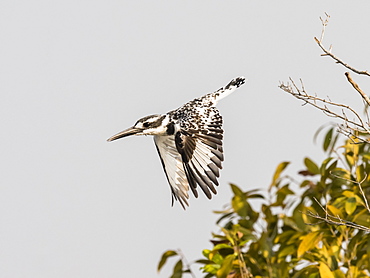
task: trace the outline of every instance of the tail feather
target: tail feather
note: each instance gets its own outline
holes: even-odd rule
[[[238,77],[233,79],[224,87],[223,87],[212,93],[208,94],[210,96],[213,98],[214,105],[216,105],[218,102],[219,101],[227,96],[233,92],[238,88],[245,83],[246,80],[245,77]]]

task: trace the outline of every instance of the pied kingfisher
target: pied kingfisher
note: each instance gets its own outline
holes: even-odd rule
[[[158,152],[168,181],[172,192],[172,206],[174,199],[178,200],[185,210],[185,203],[188,207],[189,190],[189,186],[192,191],[194,196],[199,197],[196,188],[198,184],[206,196],[210,199],[212,198],[211,192],[217,193],[214,185],[218,186],[219,169],[223,169],[221,164],[224,159],[222,145],[223,134],[222,125],[222,117],[216,107],[217,102],[227,96],[245,83],[245,77],[237,77],[229,82],[226,86],[216,91],[190,101],[177,109],[164,114],[149,115],[140,119],[131,127],[109,138],[107,141],[111,141],[131,135],[154,135],[154,141]]]

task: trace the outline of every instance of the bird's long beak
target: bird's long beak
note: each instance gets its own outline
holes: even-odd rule
[[[142,131],[142,129],[140,129],[133,127],[131,127],[113,136],[106,140],[109,142],[112,141],[125,137],[132,135],[134,135]]]

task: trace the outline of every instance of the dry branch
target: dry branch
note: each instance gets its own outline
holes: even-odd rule
[[[324,56],[329,56],[337,62],[335,63],[341,64],[348,69],[358,74],[363,75],[370,76],[370,73],[366,70],[364,71],[358,70],[346,63],[342,60],[332,53],[331,54],[331,50],[332,49],[328,50],[323,46],[322,42],[315,37],[314,38],[314,39],[321,49],[323,50],[324,54],[321,55]]]
[[[322,111],[327,115],[331,117],[338,118],[344,121],[346,125],[342,125],[342,129],[344,128],[346,132],[348,132],[347,128],[351,129],[355,133],[361,132],[366,133],[370,135],[370,131],[367,124],[358,113],[354,109],[347,105],[333,102],[333,101],[308,94],[305,90],[302,82],[302,86],[300,89],[291,78],[289,78],[292,85],[281,83],[279,88],[295,97],[300,100],[304,101],[305,104],[308,104]],[[334,111],[331,107],[336,107],[341,109],[341,113]],[[352,114],[353,119],[348,119],[347,113]]]
[[[345,220],[342,219],[338,216],[331,215],[326,208],[325,209],[315,197],[314,199],[316,202],[321,208],[325,213],[325,217],[321,216],[317,213],[313,213],[312,211],[308,210],[308,212],[303,214],[321,220],[320,222],[311,224],[309,225],[314,225],[326,222],[326,223],[338,226],[345,226],[356,229],[362,230],[368,232],[370,232],[370,228]]]
[[[364,100],[367,104],[368,105],[370,106],[370,101],[369,97],[365,94],[359,86],[352,78],[353,77],[351,77],[349,72],[346,72],[345,75],[347,78],[347,79],[352,86],[358,91]]]
[[[279,88],[307,104],[311,105],[320,110],[327,116],[337,118],[343,121],[343,123],[338,125],[339,131],[340,132],[348,137],[357,138],[361,142],[369,142],[370,131],[368,110],[365,108],[365,116],[361,116],[356,110],[347,105],[334,102],[329,99],[321,98],[315,95],[311,95],[306,92],[301,79],[301,88],[298,87],[290,77],[290,82],[286,84],[282,83],[280,84]],[[370,76],[369,71],[359,71],[343,61],[331,52],[332,48],[331,45],[328,51],[322,44],[325,33],[325,29],[328,24],[330,16],[325,13],[326,17],[324,19],[320,17],[322,28],[320,39],[314,38],[316,42],[323,52],[322,56],[329,56],[337,63],[341,64],[346,68],[355,73],[363,75]],[[366,108],[370,106],[370,99],[355,81],[354,81],[349,72],[345,72],[348,81],[361,96],[362,100],[366,103]]]
[[[366,70],[364,71],[358,70],[346,63],[331,52],[332,51],[332,47],[331,45],[328,51],[322,44],[323,41],[326,27],[327,26],[329,21],[330,15],[329,15],[325,13],[326,17],[325,19],[320,18],[320,19],[322,23],[322,30],[320,38],[320,40],[315,37],[314,38],[319,47],[323,50],[324,54],[321,55],[324,56],[328,56],[332,58],[337,63],[342,65],[348,69],[358,74],[363,75],[370,76],[370,73]]]
[[[327,210],[323,210],[325,211],[325,217],[320,216],[318,213],[313,213],[312,211],[308,211],[308,213],[303,213],[306,214],[308,216],[321,220],[321,223],[323,222],[327,222],[326,223],[338,226],[345,226],[356,229],[362,230],[368,232],[370,232],[370,228],[364,226],[348,221],[344,220],[340,218],[329,214]],[[315,225],[320,223],[319,221],[318,223],[312,224]]]

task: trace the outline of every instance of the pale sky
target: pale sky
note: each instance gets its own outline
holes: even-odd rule
[[[161,254],[168,249],[181,248],[189,261],[201,258],[201,249],[210,248],[211,232],[219,230],[214,224],[217,217],[211,211],[220,209],[231,199],[230,181],[246,190],[267,188],[276,166],[283,161],[291,161],[292,165],[287,172],[293,175],[303,167],[303,157],[308,156],[319,163],[324,157],[320,146],[312,141],[315,131],[330,120],[318,111],[299,102],[278,89],[279,81],[302,78],[308,91],[340,102],[361,105],[361,101],[344,77],[345,69],[322,54],[312,38],[321,34],[320,16],[327,12],[332,16],[323,43],[328,46],[333,43],[333,51],[348,63],[362,70],[370,67],[369,1],[351,1],[150,1],[14,1],[2,0],[0,4],[0,114],[1,118],[0,238],[0,277],[28,278],[33,277],[167,277],[173,266],[172,262],[158,276],[156,269]],[[245,85],[219,103],[218,107],[224,118],[225,137],[224,142],[225,159],[217,194],[210,202],[201,192],[198,199],[191,197],[190,206],[185,212],[177,202],[172,208],[170,190],[151,137],[134,137],[106,143],[108,137],[134,124],[138,118],[175,109],[189,100],[224,86],[233,78],[242,75],[248,79]],[[370,85],[367,78],[353,76],[365,92],[369,92]],[[192,269],[201,277],[196,266]]]

